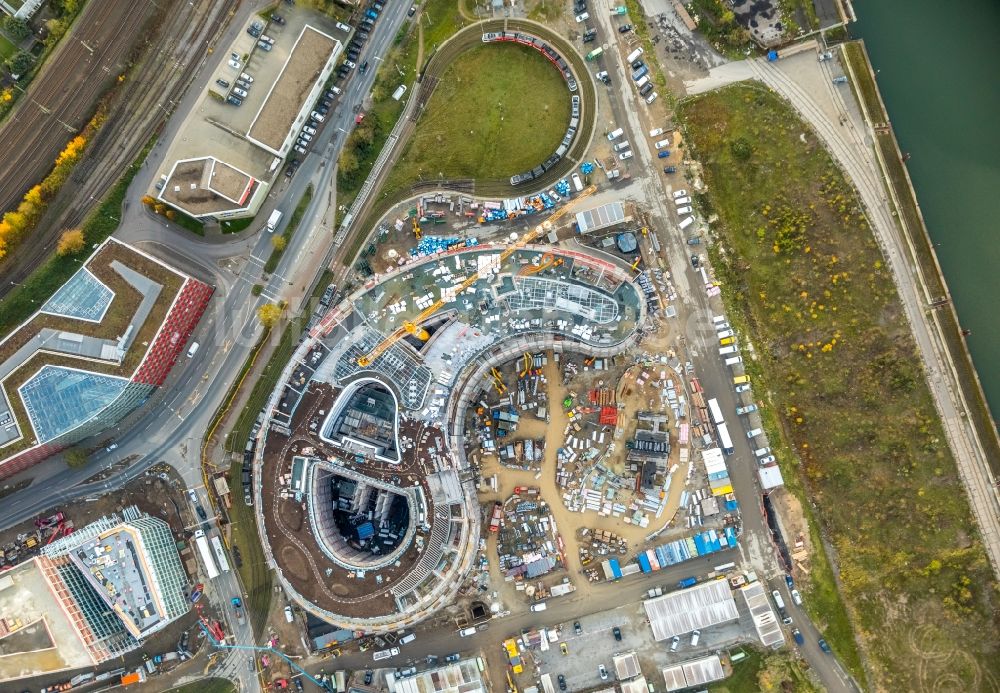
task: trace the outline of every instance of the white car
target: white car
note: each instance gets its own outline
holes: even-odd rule
[[[300,133],[299,137],[302,141],[306,142],[310,142],[313,138],[313,136],[307,133]]]
[[[630,150],[620,153],[619,155],[619,159],[623,161],[633,157],[633,152]]]
[[[693,210],[691,206],[681,206],[683,207],[678,207],[677,211],[678,215],[682,215],[691,214]]]
[[[242,69],[242,64],[240,61],[230,58],[228,61],[228,65],[234,69],[238,70]]]
[[[647,104],[651,104],[655,101],[658,96],[658,93],[654,91],[655,92],[653,92],[647,96],[645,100]]]
[[[302,130],[310,135],[315,135],[317,131],[313,128],[308,126],[304,126]]]
[[[301,154],[305,154],[308,153],[306,149],[297,145],[294,147],[294,151]]]
[[[758,463],[762,466],[775,462],[775,455],[766,455],[758,459]]]
[[[674,199],[685,197],[689,194],[688,193],[687,191],[683,189],[673,191],[672,195]]]
[[[241,79],[249,83],[253,83],[254,82],[254,78],[246,72],[242,72],[240,75],[240,79]]]
[[[324,122],[325,118],[325,117],[316,111],[313,111],[310,115],[310,117],[320,123]]]
[[[259,40],[274,46],[275,41],[273,38],[266,35],[262,35]]]
[[[735,386],[735,392],[740,393],[748,391],[751,389],[751,385],[747,383],[743,384]]]
[[[336,28],[342,31],[349,33],[352,29],[352,27],[348,25],[341,22],[336,22]]]
[[[734,335],[734,331],[730,329],[726,329],[718,332],[717,333],[718,338],[721,339],[735,336]]]
[[[342,94],[342,89],[336,86],[332,86],[331,89],[334,95],[338,95]]]
[[[589,12],[583,12],[575,17],[575,21],[578,23],[582,23],[590,18]]]
[[[662,139],[664,140],[657,141],[654,146],[658,150],[659,150],[671,145],[671,139]]]
[[[680,637],[675,635],[671,641],[670,652],[676,652],[680,643]]]
[[[649,137],[652,138],[656,137],[662,134],[663,134],[664,130],[663,128],[656,128],[649,131]]]
[[[674,199],[674,202],[678,207],[691,204],[691,197],[684,197],[679,197]]]
[[[233,88],[232,93],[233,93],[241,98],[246,98],[248,94],[245,90],[244,90],[237,87]]]
[[[797,589],[791,589],[791,595],[793,602],[797,605],[802,605],[802,599],[800,594]]]
[[[346,65],[349,69],[353,69],[357,67],[356,63],[350,60],[345,60],[344,65]]]

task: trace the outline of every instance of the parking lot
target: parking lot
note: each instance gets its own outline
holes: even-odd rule
[[[643,675],[660,690],[664,687],[660,671],[663,667],[724,650],[740,641],[753,640],[753,626],[742,600],[736,599],[741,616],[739,621],[703,629],[697,647],[690,647],[690,636],[682,636],[677,653],[669,652],[670,642],[658,643],[654,641],[641,601],[579,619],[582,634],[577,635],[573,622],[552,625],[560,628],[559,639],[551,644],[546,652],[536,649],[525,652],[526,668],[518,683],[526,685],[530,679],[536,680],[544,673],[551,673],[554,684],[559,673],[566,677],[567,691],[579,691],[613,681],[615,677],[612,659],[614,655],[634,651],[638,655]],[[602,663],[610,674],[606,683],[600,678],[599,667]],[[622,640],[617,642],[613,633],[614,626],[620,627]],[[566,643],[567,655],[561,652],[561,643]]]
[[[271,51],[262,50],[257,44],[258,39],[248,33],[250,20],[231,44],[219,46],[213,56],[213,68],[195,108],[188,113],[178,135],[170,144],[161,174],[167,173],[175,161],[213,155],[231,166],[257,178],[270,179],[269,171],[274,155],[246,140],[246,135],[282,70],[296,41],[307,24],[340,40],[345,34],[336,29],[334,20],[307,9],[283,4],[279,10],[285,24],[270,22],[261,33],[274,41]],[[243,72],[254,78],[239,107],[226,101]],[[256,15],[253,21],[262,22]],[[219,80],[229,85],[224,87]]]

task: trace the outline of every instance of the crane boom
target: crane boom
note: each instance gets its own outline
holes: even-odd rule
[[[429,334],[420,324],[447,304],[442,298],[427,307],[412,319],[404,321],[402,325],[385,338],[368,353],[360,357],[356,363],[363,368],[367,367],[406,334],[411,334],[423,340],[428,340]],[[536,226],[515,242],[511,244],[500,253],[497,265],[498,269],[516,251],[535,240],[551,229],[556,221],[562,218],[576,204],[596,191],[596,186],[591,185],[550,217]],[[480,278],[480,272],[475,272],[460,284],[454,293],[456,297],[477,282]]]

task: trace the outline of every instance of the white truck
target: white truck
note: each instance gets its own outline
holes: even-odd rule
[[[283,214],[280,210],[273,210],[270,215],[267,221],[267,229],[269,233],[273,233],[276,229],[282,218]]]

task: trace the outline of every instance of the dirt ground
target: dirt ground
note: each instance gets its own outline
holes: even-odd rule
[[[506,500],[517,486],[538,486],[541,490],[542,499],[548,503],[565,546],[565,557],[568,573],[579,591],[587,592],[587,580],[582,576],[583,570],[579,554],[580,544],[576,530],[580,527],[609,530],[627,539],[630,554],[644,543],[646,536],[668,522],[676,513],[687,472],[687,467],[676,469],[671,487],[667,506],[657,523],[645,528],[625,523],[623,519],[609,516],[602,517],[594,512],[573,512],[567,509],[562,499],[563,490],[556,485],[557,450],[565,441],[564,432],[568,420],[561,403],[571,389],[561,378],[561,366],[550,354],[544,372],[548,385],[550,422],[546,422],[531,416],[521,417],[515,439],[545,438],[545,449],[540,478],[535,479],[536,473],[502,467],[494,456],[483,456],[482,475],[484,479],[497,474],[498,492],[481,493],[481,501]],[[619,418],[634,430],[636,409],[648,409],[649,395],[644,389],[635,388],[626,398],[626,406]],[[518,594],[495,569],[496,543],[495,534],[488,538],[488,554],[491,559],[491,575],[495,585],[504,585],[500,590],[505,597],[523,601],[523,593]],[[617,375],[618,371],[588,371],[573,379],[574,390],[579,394],[586,392],[584,386],[604,380],[610,383],[619,381]],[[621,435],[613,436],[619,450],[617,466],[623,464],[625,432],[624,426]],[[638,374],[640,366],[626,368],[621,382]],[[676,463],[677,449],[672,452],[670,465]]]

